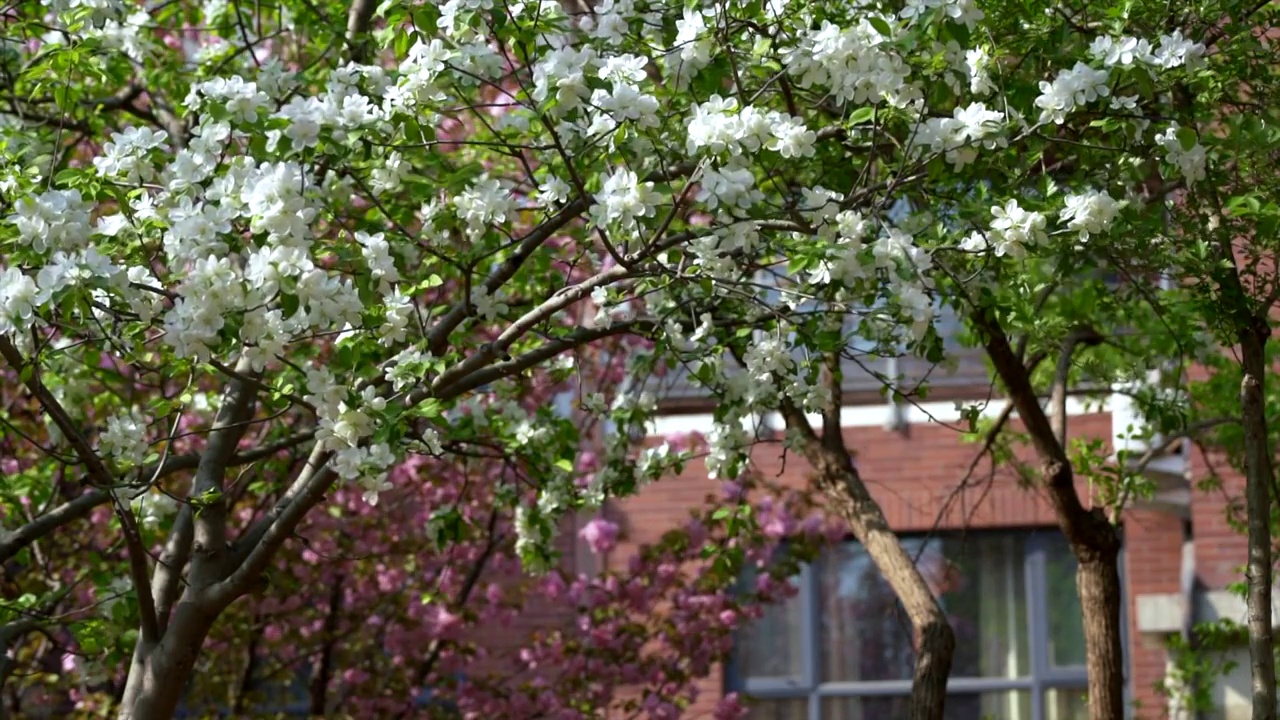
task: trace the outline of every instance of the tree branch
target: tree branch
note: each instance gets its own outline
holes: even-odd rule
[[[825,360],[825,377],[830,395],[830,406],[823,411],[823,444],[831,451],[848,454],[841,427],[842,399],[842,374],[840,368],[840,356],[838,352],[827,353]]]
[[[1066,403],[1068,392],[1068,382],[1074,354],[1078,347],[1095,346],[1103,342],[1105,338],[1091,327],[1081,326],[1070,331],[1063,340],[1050,395],[1051,421],[1054,436],[1061,447],[1065,449],[1067,445],[1067,420]]]
[[[245,423],[252,415],[256,393],[245,382],[232,378],[229,383],[200,460],[188,499],[193,508],[192,564],[190,584],[198,590],[212,585],[221,579],[225,569],[222,565],[227,550],[226,527],[226,502],[223,480],[238,444],[245,431]],[[250,371],[249,359],[242,356],[236,367],[237,374]]]
[[[193,509],[188,505],[183,505],[153,571],[152,588],[158,626],[162,635],[165,632],[174,604],[181,595],[183,571],[189,559],[192,542],[193,526]]]
[[[349,10],[345,38],[352,61],[360,63],[366,62],[369,51],[368,44],[364,36],[369,28],[372,16],[376,8],[375,0],[354,0]]]
[[[93,509],[109,501],[112,497],[108,491],[100,489],[92,489],[82,495],[38,516],[16,530],[0,535],[0,564],[6,562],[18,553],[57,528],[83,518],[90,514]]]
[[[517,375],[566,351],[596,340],[648,328],[652,323],[638,320],[626,323],[618,323],[606,328],[601,327],[580,329],[562,338],[550,341],[535,349],[511,359],[491,364],[458,378],[450,384],[443,384],[444,374],[429,387],[421,388],[410,395],[407,403],[412,406],[430,397],[449,399],[503,378]]]
[[[456,366],[444,372],[436,380],[435,385],[446,385],[489,364],[496,358],[505,356],[508,349],[535,326],[548,319],[557,312],[587,297],[594,289],[628,277],[629,271],[621,266],[616,266],[580,283],[557,293],[512,323],[492,342],[481,346],[478,351]]]
[[[272,509],[248,530],[236,544],[235,554],[240,560],[233,571],[211,591],[218,602],[231,602],[251,586],[306,513],[319,502],[336,475],[327,466],[329,452],[318,442],[313,448],[301,472]]]
[[[514,252],[495,268],[485,282],[486,291],[491,294],[498,290],[515,275],[532,254],[557,232],[565,226],[582,215],[589,207],[588,198],[578,197],[567,204],[559,211],[525,235],[518,243]],[[459,300],[440,320],[427,336],[427,347],[429,352],[439,358],[447,352],[449,335],[470,315],[471,298],[465,297]],[[690,162],[674,165],[666,171],[652,173],[643,180],[646,182],[663,182],[686,176],[698,167]],[[651,250],[659,249],[655,238],[655,245]]]
[[[1073,546],[1079,544],[1087,546],[1094,544],[1084,535],[1092,531],[1077,520],[1087,513],[1075,490],[1073,471],[1063,443],[1059,443],[1057,431],[1044,410],[1032,385],[1029,372],[1012,347],[1007,334],[991,308],[974,307],[971,316],[972,323],[981,335],[981,341],[996,372],[1005,386],[1010,402],[1018,413],[1036,451],[1045,464],[1044,475],[1051,501],[1062,520],[1062,529]]]
[[[139,606],[141,642],[149,648],[159,641],[161,635],[154,600],[153,592],[148,575],[147,552],[143,544],[132,510],[112,492],[112,499],[115,511],[121,523],[129,564],[130,574]]]
[[[486,291],[491,294],[501,288],[519,269],[535,250],[567,224],[581,215],[589,207],[585,198],[578,198],[568,204],[553,216],[525,235],[518,244],[514,252],[495,268],[485,283]],[[448,347],[448,336],[470,315],[471,297],[464,297],[459,300],[437,323],[427,336],[427,349],[437,357],[444,355]]]
[[[0,354],[6,361],[23,379],[23,383],[44,409],[70,443],[78,456],[88,469],[91,480],[100,486],[109,487],[114,484],[113,475],[80,432],[78,427],[58,401],[43,384],[38,365],[34,361],[28,364],[19,351],[6,336],[0,336]]]

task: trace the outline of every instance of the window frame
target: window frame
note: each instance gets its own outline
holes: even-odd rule
[[[1027,645],[1030,661],[1027,675],[1014,678],[980,677],[949,677],[947,695],[958,695],[1018,691],[1030,693],[1031,719],[1045,720],[1047,693],[1052,690],[1081,690],[1087,688],[1087,666],[1053,667],[1048,608],[1047,565],[1050,540],[1063,538],[1056,528],[1033,528],[1003,528],[975,531],[900,534],[902,540],[920,539],[925,540],[955,535],[966,539],[981,535],[1021,535],[1025,537],[1023,548],[1024,601],[1026,605]],[[799,604],[801,672],[797,679],[744,677],[736,650],[724,666],[724,692],[736,692],[752,700],[807,700],[807,717],[811,720],[821,720],[823,701],[830,698],[907,696],[911,694],[911,679],[891,680],[823,682],[820,677],[821,651],[818,643],[822,619],[819,586],[820,574],[828,556],[822,555],[815,563],[803,565],[798,577],[799,592],[794,600]],[[1121,628],[1127,628],[1126,597],[1123,544],[1120,556],[1121,594]],[[1124,655],[1125,695],[1129,697],[1128,631],[1121,638]]]

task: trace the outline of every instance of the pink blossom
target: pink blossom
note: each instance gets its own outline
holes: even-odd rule
[[[746,717],[748,711],[743,707],[738,693],[728,693],[717,704],[713,711],[712,716],[714,720],[740,720]]]
[[[604,554],[616,547],[619,531],[618,525],[603,518],[595,518],[590,521],[579,531],[579,535],[588,545],[595,554]]]

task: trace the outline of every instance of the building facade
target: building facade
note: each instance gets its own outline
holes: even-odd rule
[[[865,481],[937,593],[958,637],[946,717],[958,720],[1075,720],[1086,717],[1084,646],[1072,557],[1041,491],[1020,481],[1012,472],[981,463],[969,474],[980,447],[961,438],[959,404],[983,403],[992,417],[1002,409],[979,356],[963,353],[945,376],[930,377],[930,402],[885,402],[875,373],[909,375],[914,368],[846,368],[842,431]],[[1169,639],[1185,635],[1194,622],[1224,618],[1244,622],[1244,603],[1226,588],[1242,578],[1246,538],[1229,524],[1229,512],[1242,493],[1243,481],[1183,443],[1153,461],[1146,470],[1158,489],[1154,497],[1129,507],[1121,519],[1127,692],[1132,718],[1232,718],[1248,716],[1248,653],[1243,644],[1228,653],[1237,666],[1212,689],[1214,710],[1193,714],[1161,690],[1175,661]],[[706,716],[724,692],[740,692],[754,699],[751,717],[760,720],[878,720],[905,717],[911,677],[910,628],[893,595],[852,538],[795,578],[800,592],[788,605],[774,609],[740,638],[735,659],[706,681],[692,717]],[[719,487],[696,462],[680,478],[655,484],[615,508],[623,529],[623,545],[612,557],[624,562],[631,549],[655,540]],[[1133,411],[1120,395],[1068,406],[1069,434],[1132,450]],[[710,410],[696,391],[676,380],[655,435],[710,431]],[[797,488],[808,484],[808,469],[794,453],[784,458],[780,443],[765,443],[755,448],[752,459],[766,477]],[[1213,471],[1223,479],[1214,491],[1194,490]],[[1080,496],[1089,498],[1088,482],[1078,480]],[[777,418],[764,417],[762,424],[781,429]]]

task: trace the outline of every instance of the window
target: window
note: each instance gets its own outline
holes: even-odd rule
[[[945,717],[956,720],[1074,720],[1087,718],[1085,657],[1080,605],[1075,587],[1075,562],[1064,539],[1057,532],[970,533],[963,536],[904,539],[904,544],[939,598],[957,636]],[[751,720],[893,720],[907,716],[914,653],[911,628],[904,611],[860,544],[847,541],[793,578],[800,592],[785,605],[772,607],[742,635],[727,674],[729,687],[752,698]]]

